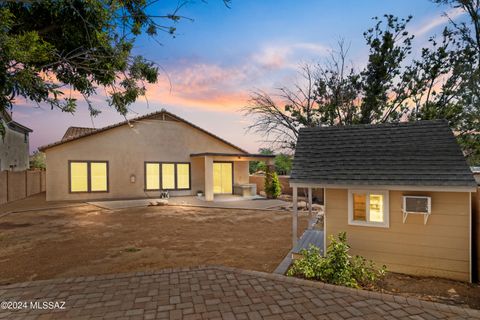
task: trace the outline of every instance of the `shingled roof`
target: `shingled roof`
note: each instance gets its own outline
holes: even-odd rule
[[[476,183],[452,132],[446,121],[440,120],[390,124],[341,126],[328,127],[306,128],[300,130],[294,158],[290,181],[294,183],[311,183],[323,185],[349,185],[424,186],[475,187]]]

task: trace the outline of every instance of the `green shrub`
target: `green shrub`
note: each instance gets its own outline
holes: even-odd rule
[[[330,242],[325,257],[320,256],[319,248],[312,245],[308,250],[303,250],[301,259],[295,261],[292,267],[288,270],[287,275],[292,276],[299,276],[308,279],[313,279],[336,285],[342,285],[355,288],[373,285],[376,281],[384,276],[386,272],[386,266],[378,269],[373,262],[366,259],[360,256],[351,257],[348,253],[350,247],[347,243],[346,238],[346,233],[343,232],[338,235],[338,239],[332,236],[329,237]]]
[[[265,175],[265,183],[264,187],[267,198],[271,199],[275,199],[279,196],[281,195],[281,186],[276,172],[271,172],[269,166],[265,167],[267,168]]]

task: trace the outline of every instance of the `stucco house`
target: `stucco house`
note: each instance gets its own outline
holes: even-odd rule
[[[214,200],[214,194],[238,194],[246,196],[255,193],[254,185],[249,184],[249,160],[270,160],[271,156],[252,154],[213,134],[169,112],[163,110],[99,129],[70,127],[60,141],[38,148],[46,154],[46,201],[58,200],[126,199],[131,198],[159,197],[161,191],[168,190],[171,196],[194,195],[201,191],[207,201]]]
[[[3,139],[0,135],[0,171],[8,170],[11,171],[21,171],[29,169],[29,135],[32,131],[31,129],[13,120],[11,115],[5,110],[0,113],[0,121],[3,125],[4,131]]]
[[[290,183],[296,200],[297,188],[324,188],[325,222],[322,242],[327,245],[328,237],[346,231],[352,254],[359,254],[381,265],[385,264],[390,271],[416,275],[435,276],[465,281],[471,281],[474,276],[472,269],[475,242],[472,237],[474,227],[472,223],[472,193],[476,192],[476,183],[451,130],[446,121],[420,121],[411,123],[325,127],[301,129],[297,143]],[[296,206],[293,211],[294,226],[296,223]]]

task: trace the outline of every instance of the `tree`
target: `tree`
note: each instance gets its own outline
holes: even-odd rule
[[[46,169],[46,158],[45,153],[41,152],[37,150],[30,157],[30,168],[42,169]]]
[[[338,51],[332,51],[328,59],[322,64],[316,65],[315,94],[315,101],[317,105],[317,113],[319,117],[319,124],[330,126],[339,124],[342,125],[355,123],[357,118],[359,98],[361,89],[360,74],[356,72],[354,66],[348,63],[349,44],[348,46],[343,39],[338,42]]]
[[[275,170],[278,175],[289,175],[292,168],[292,158],[289,154],[281,153],[275,156],[274,162],[275,166]]]
[[[281,195],[281,188],[280,181],[279,181],[277,173],[273,171],[274,172],[270,171],[270,169],[268,165],[266,168],[265,176],[264,189],[268,199],[275,199],[279,196]]]
[[[362,123],[377,123],[389,121],[398,121],[406,107],[404,103],[408,97],[403,89],[405,85],[401,66],[411,49],[411,37],[406,30],[406,26],[410,19],[399,19],[390,15],[384,15],[385,21],[375,18],[376,25],[363,34],[370,49],[368,64],[362,72],[356,72],[354,66],[348,64],[348,55],[349,47],[343,40],[339,42],[337,51],[332,51],[329,57],[323,64],[302,66],[299,72],[303,81],[295,85],[293,89],[281,87],[276,97],[274,98],[262,91],[253,91],[248,104],[244,109],[245,115],[254,117],[254,123],[247,128],[264,135],[275,149],[294,150],[300,127],[343,125]],[[276,98],[285,106],[281,107]]]
[[[312,66],[304,65],[301,69],[302,80],[307,84],[296,84],[292,90],[285,86],[278,89],[278,96],[274,98],[267,93],[260,90],[252,92],[248,105],[243,110],[245,115],[255,117],[255,122],[246,129],[263,134],[266,138],[273,148],[286,149],[294,149],[295,143],[298,137],[298,131],[300,127],[307,126],[314,126],[318,125],[318,118],[314,112],[315,104],[314,78]],[[284,105],[280,106],[275,100],[275,98],[283,99]]]
[[[265,172],[267,167],[265,162],[263,161],[250,161],[249,164],[249,170],[250,174],[257,173],[255,172],[261,171]],[[273,155],[274,153],[274,151],[272,149],[268,148],[260,148],[259,150],[258,148],[258,153],[264,155]]]
[[[275,171],[278,175],[282,175],[289,174],[291,170],[292,164],[292,157],[287,154],[281,153],[276,155],[274,159]],[[249,161],[249,173],[252,174],[256,173],[260,171],[265,172],[267,171],[267,164],[263,161]],[[274,151],[270,148],[260,148],[258,151],[259,154],[266,155],[273,155]]]
[[[364,33],[367,45],[370,49],[367,67],[361,72],[362,94],[362,102],[360,106],[359,117],[358,122],[366,124],[371,123],[384,122],[388,120],[394,121],[398,121],[402,113],[409,109],[404,103],[408,97],[407,91],[405,89],[405,78],[403,72],[402,64],[411,52],[411,42],[414,37],[406,31],[406,27],[412,16],[405,19],[400,19],[392,15],[385,15],[383,21],[376,17],[372,19],[376,22],[375,26]]]
[[[185,3],[180,4],[173,12],[167,14],[154,12],[152,6],[157,1],[145,0],[108,0],[91,1],[69,0],[47,0],[42,1],[8,1],[0,3],[0,111],[13,107],[17,98],[21,97],[36,103],[45,103],[66,112],[74,113],[77,106],[77,98],[71,95],[76,92],[86,101],[91,115],[96,116],[100,111],[94,107],[90,99],[100,88],[104,89],[108,104],[125,116],[130,105],[146,92],[146,83],[156,83],[159,69],[156,64],[139,55],[133,55],[132,50],[136,40],[142,33],[155,39],[161,31],[173,36],[176,30],[175,24],[183,18],[177,12]],[[223,0],[228,6],[230,0]]]
[[[480,164],[480,20],[479,16],[480,8],[480,0],[434,0],[435,3],[463,9],[467,14],[468,22],[457,23],[452,20],[439,37],[435,35],[429,39],[430,46],[422,49],[421,58],[414,61],[407,71],[412,80],[412,99],[416,103],[410,115],[410,120],[431,119],[446,119],[454,131],[468,161],[472,164]]]
[[[246,129],[262,133],[270,142],[274,148],[293,150],[301,127],[344,125],[362,123],[372,123],[395,122],[405,120],[415,121],[426,119],[446,119],[455,133],[465,155],[470,164],[480,163],[480,0],[432,0],[436,3],[462,9],[468,14],[469,22],[457,23],[451,20],[440,36],[431,36],[428,46],[422,48],[420,58],[415,59],[411,57],[413,35],[408,34],[406,27],[412,17],[401,19],[386,14],[382,20],[375,18],[376,24],[363,34],[369,49],[368,63],[362,71],[356,72],[353,67],[346,67],[348,47],[340,41],[339,51],[333,52],[329,59],[322,64],[312,67],[303,67],[300,71],[305,80],[293,90],[284,87],[280,89],[279,102],[264,92],[253,92],[249,105],[245,109],[246,115],[254,116],[254,123]]]

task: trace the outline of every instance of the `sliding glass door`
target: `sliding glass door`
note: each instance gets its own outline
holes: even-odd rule
[[[214,162],[213,164],[214,190],[214,194],[233,194],[233,163],[229,162]]]

